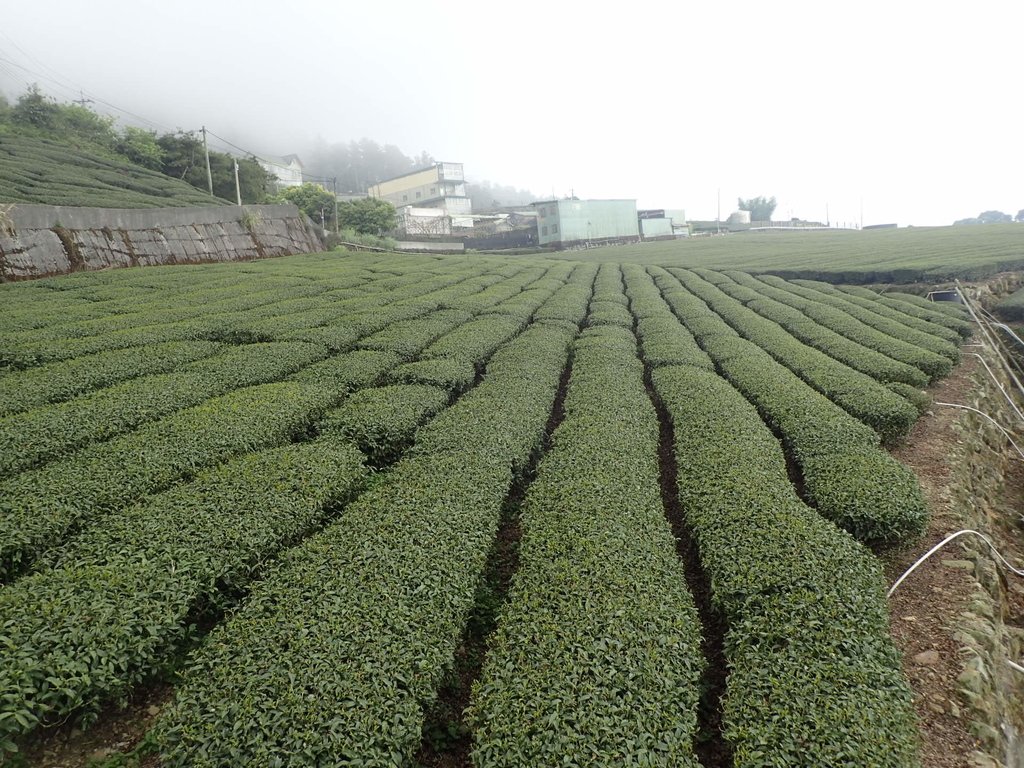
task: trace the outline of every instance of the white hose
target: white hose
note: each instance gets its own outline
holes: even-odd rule
[[[996,548],[992,541],[985,535],[977,531],[965,529],[951,535],[933,547],[908,568],[893,585],[886,594],[889,598],[901,583],[926,560],[947,544],[959,537],[966,534],[972,534],[980,537],[987,543],[996,557],[1000,561],[1012,572],[1018,576],[1024,577],[1024,570],[1017,569],[1008,562]]]
[[[990,377],[1022,422],[1024,422],[1024,416],[1002,384],[997,378],[985,359],[979,353],[969,353],[979,359],[985,368]]]
[[[1009,431],[1002,426],[997,421],[987,414],[973,407],[964,405],[935,401],[935,405],[958,408],[971,411],[980,415],[987,419],[998,428],[1007,439],[1024,461],[1024,452],[1014,441]]]
[[[1008,325],[1002,322],[990,312],[982,307],[981,312],[989,324],[999,328],[1007,333],[1016,341],[1024,347],[1024,340]]]
[[[986,341],[991,345],[992,351],[998,359],[1002,367],[1016,388],[1018,392],[1024,395],[1024,386],[998,347],[994,333],[983,323],[975,309],[973,303],[964,291],[960,281],[956,279],[956,284],[962,298],[973,319],[978,325]]]

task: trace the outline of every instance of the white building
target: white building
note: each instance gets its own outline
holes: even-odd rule
[[[283,157],[272,157],[265,160],[259,160],[260,165],[272,176],[276,179],[273,183],[279,188],[299,186],[303,183],[303,167],[298,155],[290,154]]]
[[[471,200],[467,194],[463,165],[459,163],[439,162],[428,168],[415,171],[372,185],[368,191],[369,196],[390,201],[397,209],[406,206],[440,209],[450,216],[452,227],[473,227]]]

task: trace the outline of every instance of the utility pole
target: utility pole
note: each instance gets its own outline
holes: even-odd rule
[[[335,235],[339,234],[339,221],[338,214],[339,214],[338,205],[337,175],[332,179],[334,195],[334,213]]]
[[[84,108],[88,104],[94,103],[93,99],[88,99],[84,96],[84,92],[80,90],[80,99],[73,101],[78,104]]]
[[[209,194],[213,197],[213,188],[212,177],[207,139],[207,132],[205,126],[202,126],[203,143],[204,149]]]
[[[239,167],[237,159],[234,159],[234,174],[236,189],[236,193],[238,207],[242,205],[240,190],[239,177]]]

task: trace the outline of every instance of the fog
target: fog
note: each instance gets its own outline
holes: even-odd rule
[[[921,2],[638,3],[554,2],[266,2],[56,0],[6,1],[0,15],[0,90],[13,100],[32,81],[61,101],[86,97],[124,122],[160,130],[207,128],[239,147],[262,154],[300,154],[316,142],[345,142],[363,137],[396,145],[405,153],[464,163],[467,176],[530,190],[539,195],[637,198],[640,206],[684,208],[692,219],[727,217],[739,197],[776,196],[775,218],[829,219],[834,223],[947,224],[992,208],[1014,214],[1024,207],[1024,162],[1020,148],[1020,31],[1024,26],[1024,3],[979,1],[968,5]]]

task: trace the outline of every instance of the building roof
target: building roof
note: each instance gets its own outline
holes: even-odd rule
[[[444,165],[463,165],[463,164],[450,161],[436,161],[433,163],[426,166],[417,167],[404,173],[398,175],[375,181],[374,184],[381,184],[403,178],[409,176]]]
[[[636,199],[626,198],[610,198],[590,199],[568,198],[552,199],[536,201],[529,204],[533,206],[556,203],[581,203],[604,202],[631,202],[635,204]]]
[[[304,165],[298,155],[294,154],[289,154],[282,156],[274,156],[266,155],[261,157],[266,163],[286,167],[290,165],[293,161],[301,167]]]

